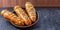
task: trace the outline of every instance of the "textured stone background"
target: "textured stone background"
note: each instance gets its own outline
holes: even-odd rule
[[[23,29],[15,27],[7,21],[6,22],[6,18],[5,20],[0,14],[0,30],[60,30],[60,8],[36,8],[36,9],[39,13],[39,21],[37,22],[38,23],[33,26],[28,28]],[[13,11],[13,9],[11,8],[6,8],[10,11]],[[7,9],[5,8],[0,8],[0,13],[2,10],[3,9]]]

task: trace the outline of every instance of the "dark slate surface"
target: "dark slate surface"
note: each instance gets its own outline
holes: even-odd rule
[[[7,21],[6,22],[6,18],[5,20],[0,14],[0,30],[60,30],[60,8],[36,8],[36,9],[39,13],[39,21],[37,22],[38,23],[33,26],[28,28],[23,29],[15,27]],[[6,8],[10,11],[14,10],[11,8],[10,8]],[[5,8],[0,8],[0,13],[2,10],[3,9],[7,9]]]

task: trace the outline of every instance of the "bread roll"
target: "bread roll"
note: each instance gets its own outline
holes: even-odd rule
[[[3,14],[1,15],[9,20],[7,21],[9,21],[15,24],[15,25],[22,26],[24,25],[23,20],[15,15],[14,13],[10,12],[9,11],[5,9],[6,10],[2,10],[1,14]]]
[[[25,6],[26,8],[26,12],[27,12],[29,16],[33,23],[34,22],[36,21],[36,13],[35,9],[31,3],[30,2],[26,2]]]
[[[21,7],[17,6],[16,7],[15,5],[14,10],[18,16],[22,18],[24,21],[26,25],[30,25],[32,23],[30,19],[23,9]]]

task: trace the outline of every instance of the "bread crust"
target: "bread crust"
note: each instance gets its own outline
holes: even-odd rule
[[[23,9],[21,7],[17,6],[16,7],[15,5],[14,10],[19,17],[21,17],[26,25],[31,25],[31,23],[32,23],[30,19]]]
[[[7,20],[13,23],[18,26],[23,26],[24,24],[21,18],[17,17],[14,13],[10,12],[9,11],[5,9],[5,11],[4,9],[1,13],[1,15],[7,19],[9,19]]]
[[[25,6],[26,8],[26,12],[27,12],[29,16],[33,23],[34,22],[36,21],[36,12],[33,6],[30,2],[26,2]]]

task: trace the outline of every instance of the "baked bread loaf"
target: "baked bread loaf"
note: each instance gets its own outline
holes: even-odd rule
[[[24,24],[23,20],[15,15],[15,14],[5,9],[6,10],[2,10],[1,15],[7,19],[9,19],[7,20],[13,23],[18,26],[23,26]]]
[[[32,23],[30,19],[23,9],[21,7],[17,6],[16,7],[15,5],[14,10],[19,17],[21,17],[26,25],[30,25]]]
[[[35,9],[31,3],[30,2],[26,2],[25,6],[26,8],[26,12],[27,12],[29,16],[33,23],[34,22],[36,21],[36,13]]]

